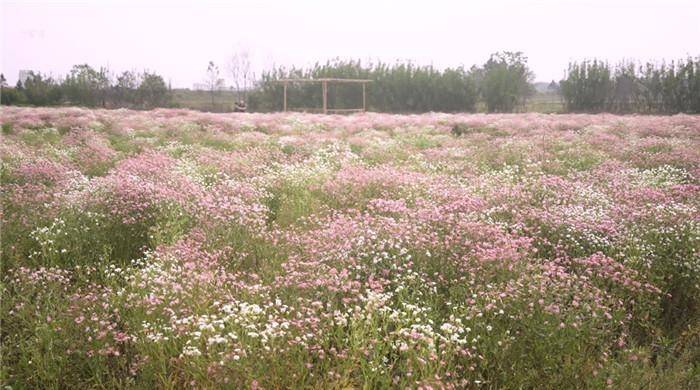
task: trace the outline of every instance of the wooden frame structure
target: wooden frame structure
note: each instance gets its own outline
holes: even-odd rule
[[[366,84],[373,81],[369,79],[354,79],[332,78],[321,78],[317,79],[281,79],[276,81],[283,84],[283,111],[286,112],[288,107],[287,102],[287,88],[289,83],[322,83],[322,88],[323,103],[322,110],[322,114],[335,113],[341,113],[362,112],[366,112]],[[360,83],[362,86],[362,108],[355,108],[333,109],[328,108],[328,83],[336,83],[340,84],[345,83]]]

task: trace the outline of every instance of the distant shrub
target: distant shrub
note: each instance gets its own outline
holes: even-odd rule
[[[27,100],[22,91],[15,88],[11,88],[3,87],[0,96],[0,100],[2,105],[16,105],[24,103]]]

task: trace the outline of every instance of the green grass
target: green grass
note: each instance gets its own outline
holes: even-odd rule
[[[185,89],[176,89],[172,91],[172,101],[174,105],[178,107],[189,108],[202,111],[221,112],[233,112],[236,99],[236,94],[231,91],[219,91],[214,93],[214,103],[212,106],[212,97],[210,91],[200,91]]]

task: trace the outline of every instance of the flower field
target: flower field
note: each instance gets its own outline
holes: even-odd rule
[[[2,205],[2,384],[18,388],[343,388],[698,388],[700,381],[700,117],[518,114],[325,116],[305,114],[212,114],[173,109],[148,111],[2,107]]]

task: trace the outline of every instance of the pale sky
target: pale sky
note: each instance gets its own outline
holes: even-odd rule
[[[16,82],[19,70],[28,69],[59,76],[66,74],[74,64],[87,63],[96,67],[107,66],[115,73],[127,70],[151,70],[160,74],[175,87],[188,87],[202,81],[209,59],[219,65],[224,77],[226,59],[236,50],[250,50],[256,72],[275,64],[304,66],[336,57],[386,61],[407,60],[441,68],[484,63],[492,52],[505,50],[525,52],[538,81],[561,80],[569,61],[595,57],[613,62],[624,59],[651,60],[669,60],[700,55],[700,0],[579,0],[399,1],[365,0],[337,1],[135,1],[1,1],[1,69],[12,86]]]

